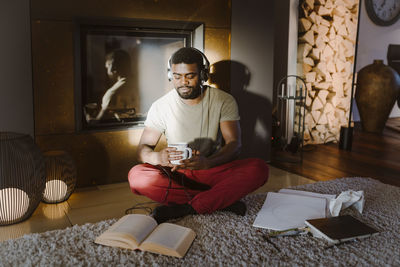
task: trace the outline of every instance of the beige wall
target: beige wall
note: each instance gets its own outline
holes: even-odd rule
[[[31,8],[32,28],[32,48],[35,125],[36,142],[43,151],[50,150],[64,150],[70,153],[77,163],[78,171],[78,186],[83,186],[125,181],[129,170],[137,161],[135,157],[136,149],[142,130],[138,129],[84,133],[75,133],[74,84],[73,18],[77,17],[94,18],[124,18],[191,21],[201,22],[205,23],[205,53],[212,64],[218,61],[230,59],[231,7],[230,0],[152,0],[119,0],[109,1],[87,0],[52,1],[47,0],[32,0]]]

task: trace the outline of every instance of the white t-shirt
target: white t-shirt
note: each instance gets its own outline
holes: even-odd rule
[[[166,136],[168,144],[185,142],[188,143],[190,148],[199,150],[203,155],[208,156],[214,153],[220,148],[222,139],[221,133],[219,127],[219,123],[225,121],[234,121],[240,119],[237,104],[233,96],[221,90],[208,86],[202,101],[195,105],[188,105],[182,100],[176,90],[174,89],[153,103],[147,115],[145,126],[157,129]]]

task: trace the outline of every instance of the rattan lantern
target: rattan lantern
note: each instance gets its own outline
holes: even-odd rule
[[[44,163],[42,155],[39,149],[35,144],[30,135],[17,133],[5,132],[0,132],[0,225],[6,225],[19,222],[29,218],[40,203],[45,185],[44,171]]]
[[[44,153],[46,169],[46,183],[45,190],[43,194],[43,201],[47,203],[57,203],[65,201],[69,198],[73,191],[75,187],[76,183],[76,167],[73,159],[67,152],[63,151],[48,151]]]

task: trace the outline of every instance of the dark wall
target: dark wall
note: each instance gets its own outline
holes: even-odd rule
[[[276,1],[263,1],[251,0],[247,1],[233,0],[232,7],[231,70],[232,74],[230,92],[235,96],[239,106],[241,119],[243,147],[242,152],[242,157],[259,157],[270,160],[271,115],[273,91],[274,31],[274,5]]]

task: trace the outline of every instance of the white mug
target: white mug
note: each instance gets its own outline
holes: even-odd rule
[[[169,144],[168,147],[175,147],[177,151],[182,151],[183,153],[179,156],[182,156],[182,159],[178,160],[172,160],[171,163],[175,165],[179,165],[181,160],[190,159],[192,156],[192,150],[188,145],[187,143],[175,143],[173,144]]]

